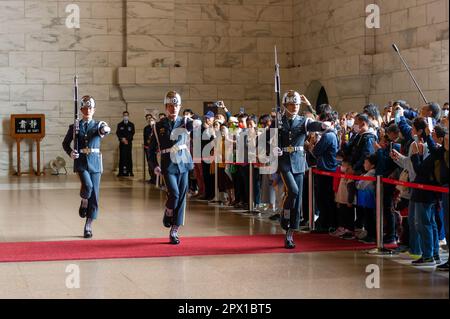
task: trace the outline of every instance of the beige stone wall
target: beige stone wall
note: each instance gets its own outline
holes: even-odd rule
[[[139,110],[144,105],[160,106],[163,94],[170,88],[175,88],[181,92],[185,107],[191,108],[197,112],[203,112],[203,102],[223,99],[231,109],[237,111],[243,105],[249,113],[273,108],[273,83],[274,45],[277,45],[281,64],[286,68],[292,63],[292,0],[162,0],[160,1],[127,1],[127,67],[119,70],[119,81],[131,109]],[[163,67],[154,67],[153,62],[162,58]],[[173,67],[177,63],[181,67]]]
[[[320,82],[325,88],[331,103],[341,111],[360,110],[365,103],[373,102],[383,106],[390,100],[401,98],[407,100],[414,106],[423,103],[417,90],[392,47],[392,43],[396,43],[410,66],[428,100],[442,103],[448,100],[449,91],[448,86],[448,0],[348,0],[344,1],[334,0],[302,0],[294,2],[294,17],[299,17],[299,21],[294,20],[294,62],[296,66],[290,70],[293,78],[298,78],[297,87],[313,96],[317,93],[317,85],[310,84]],[[365,24],[366,15],[365,8],[370,3],[378,4],[381,12],[381,24],[379,29],[366,29]]]
[[[117,69],[125,64],[124,45],[124,0],[94,1],[49,1],[45,0],[7,1],[1,0],[0,5],[0,166],[0,175],[10,174],[16,170],[16,160],[15,143],[9,137],[9,118],[11,113],[42,113],[46,115],[47,137],[43,140],[41,156],[44,165],[57,156],[64,155],[71,167],[71,162],[62,150],[61,143],[69,125],[73,122],[72,82],[75,72],[80,76],[80,95],[91,94],[96,98],[98,107],[96,116],[113,124],[117,123],[117,118],[126,107],[117,84]],[[71,3],[79,4],[81,11],[81,28],[76,31],[65,26],[67,14],[64,9]],[[105,166],[111,169],[117,155],[115,138],[110,137],[104,140]],[[25,140],[22,144],[22,170],[28,170],[30,156],[28,144]]]
[[[400,49],[403,56],[408,63],[427,99],[442,104],[449,99],[449,53],[449,33],[448,20],[449,0],[443,0],[391,1],[382,0],[378,2],[382,10],[381,27],[376,33],[376,52],[373,58],[373,73],[370,100],[383,105],[386,101],[400,97],[418,106],[424,103],[421,97],[398,57],[392,49],[391,44],[396,43]]]

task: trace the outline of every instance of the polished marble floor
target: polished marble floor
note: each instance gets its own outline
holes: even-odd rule
[[[51,262],[25,263],[0,263],[0,298],[449,298],[449,275],[428,269],[416,269],[397,257],[374,257],[361,252],[319,252],[314,253],[210,256]],[[72,240],[82,240],[83,221],[78,216],[79,201],[78,197],[79,183],[75,176],[48,176],[40,177],[24,176],[20,177],[0,178],[0,242]],[[166,237],[168,232],[160,223],[165,194],[136,179],[118,179],[112,175],[105,175],[102,182],[100,219],[94,224],[94,239]],[[278,225],[264,218],[256,218],[194,201],[188,201],[186,226],[181,229],[181,236],[211,236],[273,234],[282,232]],[[366,281],[370,273],[365,270],[375,266],[380,271],[379,288],[367,289]],[[75,265],[79,270],[80,288],[68,288],[67,282]]]

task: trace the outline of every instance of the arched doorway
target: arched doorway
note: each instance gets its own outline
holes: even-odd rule
[[[306,92],[306,96],[310,101],[314,108],[316,109],[317,106],[323,104],[329,104],[328,96],[327,95],[326,90],[319,80],[313,80],[308,86]]]
[[[317,98],[316,107],[322,104],[329,104],[328,97],[325,88],[322,86],[319,92],[319,94]]]

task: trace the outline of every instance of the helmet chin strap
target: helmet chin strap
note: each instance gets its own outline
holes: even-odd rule
[[[291,112],[285,107],[284,106],[285,112],[286,112],[292,116],[298,115],[298,112]]]

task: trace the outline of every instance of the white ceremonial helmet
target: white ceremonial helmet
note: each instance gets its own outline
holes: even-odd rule
[[[170,104],[178,106],[181,106],[181,96],[175,91],[169,91],[165,96],[164,101],[164,105]]]
[[[90,107],[95,108],[96,104],[94,98],[92,96],[86,95],[81,98],[80,105],[81,108],[86,107]]]
[[[301,97],[299,93],[295,91],[291,90],[289,90],[284,94],[282,102],[285,107],[288,104],[293,104],[300,105],[301,103]]]

